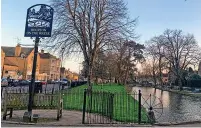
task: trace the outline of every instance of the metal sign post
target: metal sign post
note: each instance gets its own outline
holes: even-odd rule
[[[40,39],[41,38],[37,37],[35,39],[34,53],[33,66],[32,71],[32,75],[31,84],[29,86],[29,95],[28,110],[29,114],[32,115],[32,111],[33,101],[34,92],[35,82],[35,78],[36,68],[37,60],[38,48],[38,44]]]
[[[30,121],[31,121],[32,113],[32,108],[34,99],[35,79],[36,70],[37,66],[36,67],[37,63],[38,47],[40,41],[40,37],[51,37],[52,25],[53,17],[53,13],[54,9],[48,5],[42,4],[36,4],[27,9],[27,15],[26,19],[25,32],[24,36],[27,37],[35,37],[34,55],[32,71],[32,76],[31,83],[29,86],[29,97],[28,108],[28,112],[29,113],[25,112],[24,117],[26,115],[29,120]]]

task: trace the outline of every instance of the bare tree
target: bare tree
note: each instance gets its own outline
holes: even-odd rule
[[[158,78],[155,77],[158,77],[158,73],[156,76],[156,71],[153,70],[156,70],[156,68],[159,70],[159,80],[161,85],[163,84],[163,79],[162,81],[163,73],[163,69],[167,68],[167,64],[168,64],[164,56],[164,53],[163,55],[165,48],[164,50],[163,43],[163,37],[161,36],[156,36],[158,37],[154,37],[145,43],[147,44],[146,51],[148,57],[149,55],[152,59],[153,74],[155,85],[156,83],[156,79],[158,79]]]
[[[136,67],[137,62],[141,62],[144,59],[143,54],[144,45],[142,45],[133,41],[119,40],[114,46],[114,53],[116,56],[116,60],[117,60],[114,64],[117,68],[116,76],[118,83],[122,84],[126,84],[126,82],[128,79],[129,75],[131,75],[136,69],[135,65]]]
[[[143,81],[145,78],[146,82],[148,79],[149,81],[151,77],[152,78],[154,79],[153,74],[153,68],[152,65],[154,64],[150,64],[154,62],[152,60],[150,63],[150,60],[149,62],[147,58],[146,62],[142,63],[141,67],[142,65],[142,70],[139,75],[139,76]],[[155,70],[154,70],[155,73],[157,71]]]
[[[76,52],[82,53],[87,67],[87,72],[89,88],[91,88],[91,84],[92,68],[94,64],[94,60],[97,55],[97,51],[102,48],[106,48],[108,45],[112,45],[114,42],[114,40],[118,40],[120,38],[134,38],[134,31],[136,20],[130,20],[127,14],[127,9],[125,4],[123,0],[52,0],[52,6],[55,10],[54,24],[54,28],[52,37],[47,41],[53,45],[52,49],[53,49],[59,52],[62,48],[66,48],[65,49],[64,55],[71,55]]]
[[[171,66],[171,70],[175,75],[177,79],[178,82],[177,82],[180,88],[180,91],[182,88],[182,76],[183,70],[187,68],[190,64],[193,64],[197,54],[195,54],[196,47],[198,47],[197,43],[193,35],[188,34],[186,35],[183,34],[181,30],[168,30],[170,29],[166,30],[162,36],[163,36],[163,44],[165,49],[164,52],[164,57],[170,62]]]

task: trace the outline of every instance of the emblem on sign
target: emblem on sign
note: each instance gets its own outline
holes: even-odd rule
[[[36,4],[38,5],[31,6],[31,7],[27,9],[27,13],[25,29],[25,37],[51,37],[52,26],[53,16],[53,8],[48,5],[42,4]]]

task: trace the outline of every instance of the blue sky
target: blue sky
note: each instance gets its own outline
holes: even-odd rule
[[[182,0],[124,0],[127,4],[130,17],[134,18],[139,16],[139,21],[135,32],[141,36],[139,40],[140,43],[144,43],[144,41],[148,40],[152,37],[163,33],[164,30],[168,28],[173,29],[180,29],[187,33],[192,33],[195,37],[201,47],[201,0],[186,0],[188,1]],[[35,4],[48,4],[48,0],[2,0],[1,3],[1,34],[2,32],[1,39],[1,45],[6,46],[16,46],[16,37],[20,38],[22,43],[27,44],[34,44],[30,38],[24,37],[24,32],[26,13],[27,8]],[[76,60],[67,60],[65,63],[66,66],[73,70],[78,71],[78,64],[76,64]]]
[[[130,16],[133,18],[139,16],[139,22],[137,28],[136,27],[136,32],[141,35],[140,42],[142,42],[142,44],[145,40],[149,40],[152,37],[163,33],[164,30],[168,28],[173,29],[180,29],[187,33],[191,33],[195,35],[196,38],[200,45],[201,45],[201,0],[186,0],[188,1],[182,0],[125,0],[127,4],[129,11]]]

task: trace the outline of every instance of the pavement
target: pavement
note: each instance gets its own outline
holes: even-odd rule
[[[1,127],[48,127],[50,126],[40,125],[32,125],[18,124],[5,123],[1,123]],[[187,124],[183,125],[185,124],[181,125],[177,125],[165,126],[146,126],[147,127],[183,127],[181,128],[186,127],[196,127],[200,128],[201,127],[201,123],[197,123],[193,124]],[[55,126],[58,127],[64,127],[62,126]],[[145,126],[140,126],[143,127],[145,127]],[[90,127],[92,126],[87,126]],[[103,127],[102,125],[101,127]],[[137,126],[139,127],[141,127],[139,126]]]
[[[33,110],[32,113],[35,114],[39,114],[39,120],[37,124],[33,123],[27,123],[23,122],[23,118],[24,112],[27,110],[21,110],[13,111],[13,117],[11,118],[7,117],[7,120],[2,120],[2,117],[1,119],[1,123],[4,125],[8,124],[10,125],[14,124],[19,125],[31,125],[33,126],[38,125],[43,126],[41,125],[51,126],[74,125],[81,125],[82,123],[82,112],[74,111],[68,111],[64,110],[62,114],[62,118],[58,121],[56,119],[57,115],[57,111],[56,109],[54,110]]]
[[[62,117],[58,122],[56,119],[57,114],[57,110],[33,110],[32,113],[35,114],[40,114],[38,123],[29,123],[23,122],[23,118],[22,117],[25,111],[26,110],[16,110],[18,111],[13,111],[13,117],[11,118],[8,117],[6,120],[2,120],[2,117],[1,120],[1,126],[4,127],[64,127],[68,126],[89,127],[96,126],[94,127],[99,127],[122,126],[139,126],[137,127],[142,126],[142,125],[134,124],[94,124],[82,124],[82,112],[78,111],[72,111],[64,110],[62,113]],[[109,120],[104,117],[99,115],[93,114],[89,114],[91,115],[87,117],[90,118],[90,122],[93,123],[93,121],[97,121],[98,117],[100,120],[100,117],[103,122],[106,122],[106,120]],[[143,125],[144,126],[152,126],[150,125]],[[87,115],[86,113],[85,118]],[[105,121],[103,121],[104,119]],[[86,120],[87,122],[87,119]]]
[[[4,127],[62,127],[69,126],[90,127],[94,126],[99,127],[109,127],[113,126],[124,127],[164,127],[201,127],[201,122],[196,122],[177,124],[165,124],[151,125],[126,124],[82,124],[82,112],[78,111],[72,111],[64,110],[63,113],[62,117],[58,122],[56,119],[57,114],[57,110],[33,110],[33,114],[39,114],[39,118],[40,116],[38,123],[27,123],[23,122],[22,116],[26,110],[18,110],[13,112],[13,117],[11,118],[8,117],[7,120],[2,120],[2,117],[1,120],[1,126]],[[96,115],[94,114],[94,116],[98,116]]]

